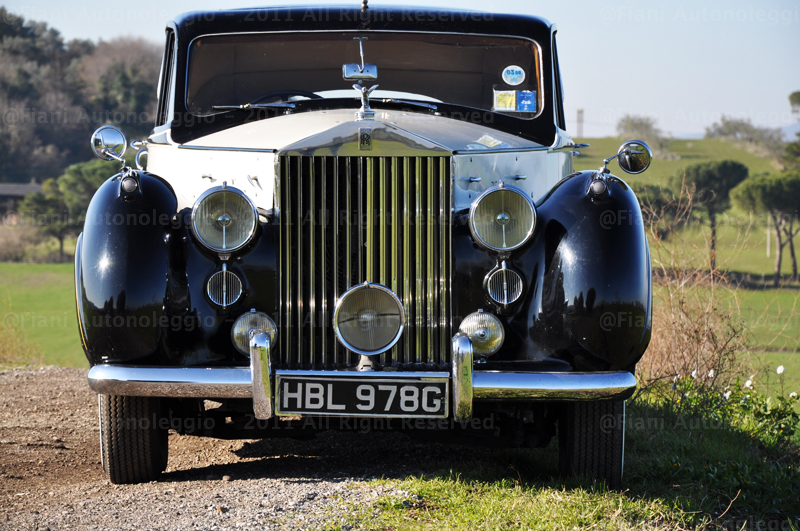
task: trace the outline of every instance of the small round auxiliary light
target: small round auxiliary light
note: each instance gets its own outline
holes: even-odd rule
[[[121,182],[121,187],[124,192],[129,193],[134,192],[137,188],[137,184],[136,180],[132,177],[125,177]]]
[[[243,314],[236,319],[231,331],[231,337],[235,347],[240,353],[250,356],[249,345],[251,331],[257,329],[265,330],[269,335],[270,339],[270,343],[274,343],[277,332],[277,328],[275,323],[269,316],[262,312],[257,312],[254,308],[250,312]]]
[[[333,318],[334,329],[339,340],[345,347],[359,354],[368,355],[380,354],[395,345],[402,335],[405,322],[405,313],[401,302],[391,290],[379,284],[364,283],[349,289],[338,301]]]
[[[460,332],[469,337],[472,342],[473,354],[480,356],[490,356],[496,353],[501,347],[504,341],[505,334],[503,325],[495,315],[478,310],[480,311],[469,314],[462,322],[459,328]]]

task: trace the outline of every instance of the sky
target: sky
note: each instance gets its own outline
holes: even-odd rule
[[[568,129],[575,134],[577,109],[584,109],[584,137],[614,136],[617,119],[626,114],[656,117],[658,128],[678,138],[697,138],[723,115],[749,120],[764,127],[797,127],[797,116],[791,115],[788,94],[800,90],[800,2],[796,0],[729,1],[573,1],[497,0],[491,3],[477,0],[408,0],[402,1],[370,0],[371,5],[389,4],[426,5],[542,16],[557,24],[559,54],[564,86]],[[138,36],[161,43],[166,21],[185,11],[270,5],[270,0],[259,3],[252,0],[213,1],[209,0],[138,0],[134,2],[105,3],[86,0],[9,0],[4,5],[12,13],[47,23],[69,39],[109,40],[119,36]],[[277,5],[309,5],[310,1],[286,0]]]

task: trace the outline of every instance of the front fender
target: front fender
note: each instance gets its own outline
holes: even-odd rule
[[[168,283],[169,261],[166,239],[177,210],[177,200],[172,188],[159,177],[145,172],[132,172],[130,176],[137,180],[137,189],[129,193],[121,190],[122,174],[114,175],[98,189],[91,201],[76,252],[76,293],[79,324],[84,350],[90,364],[137,361],[142,364],[157,351],[163,331],[164,302]]]
[[[544,241],[543,271],[538,315],[531,315],[532,335],[539,338],[547,349],[567,358],[577,370],[601,370],[632,369],[643,354],[649,342],[651,333],[651,272],[649,247],[637,198],[624,181],[612,175],[606,177],[607,191],[598,195],[589,192],[592,172],[582,172],[562,181],[540,204],[539,211],[545,223],[541,237]]]
[[[575,173],[558,183],[537,205],[537,227],[531,242],[508,258],[507,265],[521,274],[525,282],[525,288],[518,302],[508,309],[494,307],[480,286],[487,273],[497,265],[497,258],[476,245],[469,233],[464,215],[454,228],[453,241],[455,266],[453,286],[458,286],[454,298],[455,327],[468,314],[482,308],[492,308],[505,324],[506,342],[489,362],[534,361],[558,361],[552,370],[563,370],[564,362],[575,371],[633,370],[649,344],[651,331],[651,276],[649,248],[637,199],[632,190],[620,179],[611,175],[606,176],[607,190],[598,196],[588,192],[593,172]]]

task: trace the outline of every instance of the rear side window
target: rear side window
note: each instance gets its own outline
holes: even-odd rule
[[[172,80],[173,65],[174,57],[175,36],[172,30],[168,29],[166,33],[166,43],[158,87],[158,103],[155,127],[163,125],[169,122],[171,118],[169,111],[170,88]]]

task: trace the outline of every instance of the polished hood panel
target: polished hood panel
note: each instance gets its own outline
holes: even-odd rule
[[[406,146],[419,156],[419,150],[443,153],[447,152],[464,151],[478,152],[501,149],[527,149],[544,147],[537,143],[481,125],[455,119],[398,111],[376,111],[375,120],[356,121],[353,110],[334,110],[313,112],[282,116],[248,123],[209,135],[185,145],[195,147],[210,147],[236,149],[250,149],[300,152],[311,155],[310,149],[336,149],[337,155],[369,155],[368,151],[359,148],[359,129],[372,129],[375,143],[372,150],[377,152],[382,141]]]

